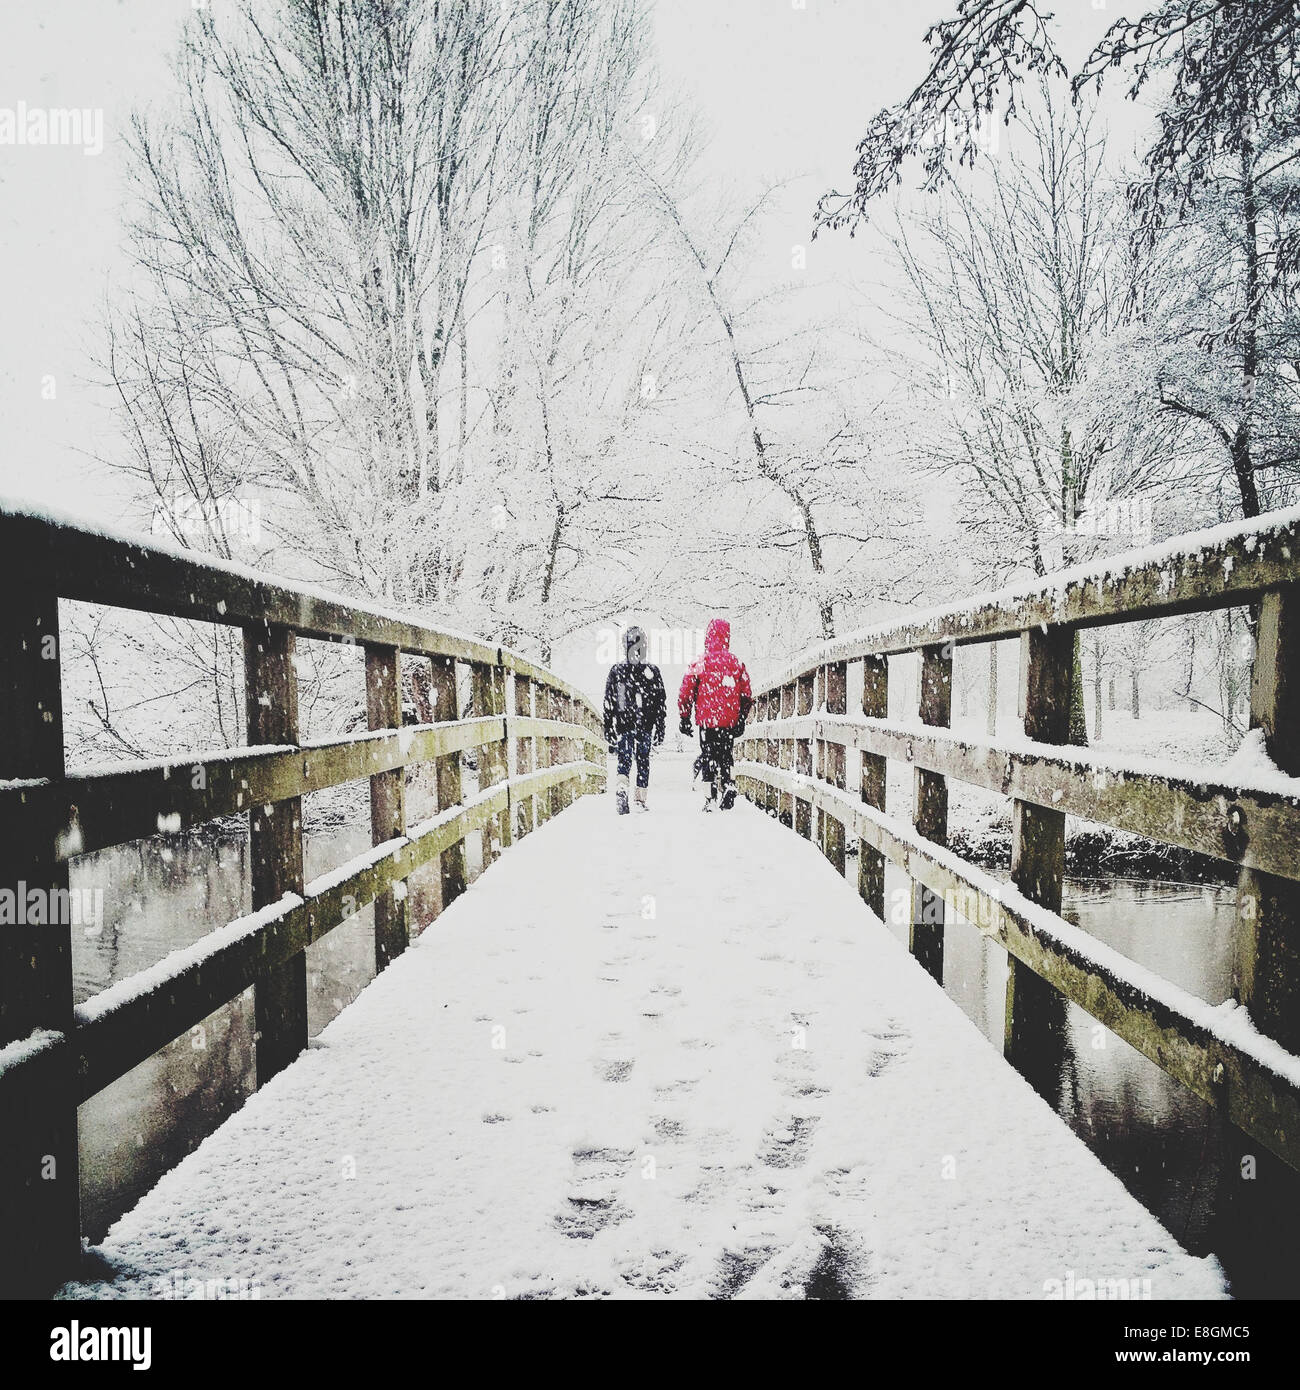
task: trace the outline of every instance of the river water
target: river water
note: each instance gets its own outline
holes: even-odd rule
[[[1300,1205],[1295,1178],[1263,1155],[1249,1184],[1237,1174],[1248,1143],[1222,1126],[1207,1106],[1072,1004],[1066,1010],[1066,1044],[1047,1096],[1066,1122],[1188,1249],[1221,1257],[1238,1296],[1293,1296],[1300,1293],[1293,1254],[1300,1234]],[[80,1116],[83,1231],[92,1242],[251,1093],[254,1081],[253,1015],[251,990],[81,1106]],[[238,842],[213,844],[179,838],[168,843],[152,839],[75,860],[71,886],[105,887],[102,926],[74,929],[73,958],[78,1003],[249,909],[247,846]],[[1235,898],[1230,888],[1117,880],[1068,881],[1064,914],[1093,935],[1214,1004],[1229,996]],[[373,978],[373,913],[369,908],[308,949],[309,1032],[317,1034]],[[945,931],[945,989],[991,1042],[1001,1047],[1006,979],[1005,953],[967,923],[957,919]],[[368,847],[368,829],[329,830],[306,836],[306,877],[323,873]],[[890,901],[907,902],[906,880],[891,867],[886,883]],[[906,916],[900,911],[889,928],[906,941]]]

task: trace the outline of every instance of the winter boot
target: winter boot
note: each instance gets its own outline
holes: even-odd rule
[[[628,793],[629,781],[627,775],[616,777],[615,788],[615,798],[618,815],[625,815],[629,813],[629,802]]]
[[[737,788],[734,783],[728,782],[723,791],[720,804],[723,811],[732,809],[735,803],[737,792]]]
[[[638,786],[635,789],[635,804],[637,812],[644,812],[648,811],[648,789],[644,787]]]

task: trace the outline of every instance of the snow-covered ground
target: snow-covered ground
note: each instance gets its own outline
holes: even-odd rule
[[[1188,1256],[997,1054],[810,845],[742,802],[732,814],[702,815],[685,760],[660,760],[648,815],[616,818],[609,798],[589,798],[512,849],[345,1011],[305,1056],[269,1084],[114,1227],[99,1251],[118,1277],[67,1287],[69,1297],[155,1296],[212,1280],[266,1297],[1040,1297],[1088,1279],[1157,1299],[1222,1295],[1218,1262]]]

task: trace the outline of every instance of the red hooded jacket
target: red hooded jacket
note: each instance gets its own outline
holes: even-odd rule
[[[695,721],[700,728],[731,728],[746,717],[753,703],[751,684],[745,665],[729,650],[730,624],[726,620],[713,619],[706,630],[705,652],[688,667],[679,692],[679,714],[689,720],[694,705]]]

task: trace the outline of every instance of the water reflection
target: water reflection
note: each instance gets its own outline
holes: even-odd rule
[[[254,1015],[251,989],[83,1104],[78,1111],[84,1234],[94,1242],[170,1168],[191,1151],[251,1094],[255,1084]],[[103,888],[103,922],[97,927],[74,929],[73,960],[75,997],[79,1003],[251,909],[247,840],[212,843],[177,837],[134,843],[78,858],[71,867],[71,886]],[[373,977],[373,908],[366,908],[307,949],[309,1033],[316,1035]],[[347,860],[370,845],[369,831],[347,827],[305,836],[305,870],[308,880]]]

